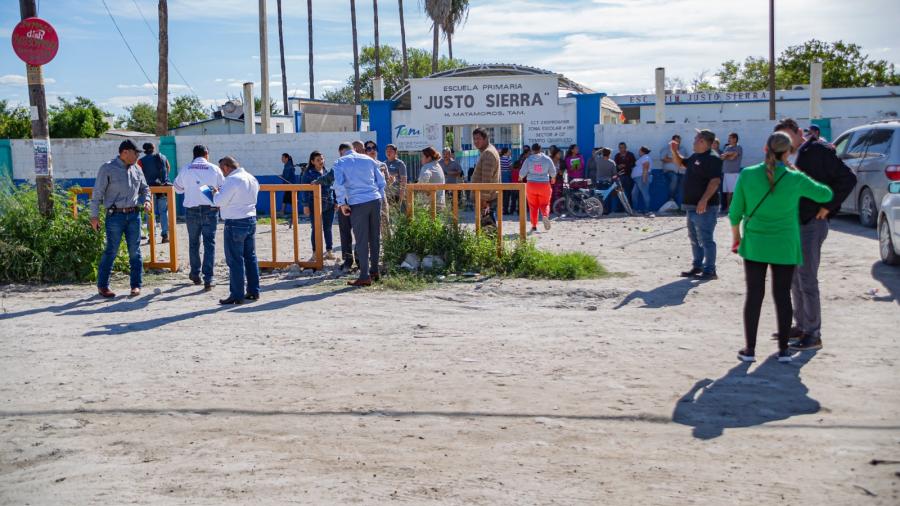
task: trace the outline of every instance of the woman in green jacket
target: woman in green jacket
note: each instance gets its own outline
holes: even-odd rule
[[[746,347],[738,351],[738,359],[747,362],[755,362],[755,347],[761,307],[765,292],[766,272],[771,265],[772,273],[772,289],[776,307],[778,330],[778,362],[791,362],[791,355],[787,348],[792,315],[790,289],[795,267],[803,262],[800,239],[798,212],[800,198],[804,197],[820,203],[828,202],[832,197],[831,189],[789,166],[788,157],[792,147],[790,136],[777,131],[767,139],[765,163],[743,169],[734,190],[733,202],[729,212],[733,236],[733,250],[743,256],[747,291],[744,309],[744,324]],[[743,221],[743,238],[740,232]]]

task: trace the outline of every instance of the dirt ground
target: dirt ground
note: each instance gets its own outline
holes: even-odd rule
[[[143,296],[100,301],[91,285],[0,288],[0,503],[5,504],[464,504],[723,504],[896,505],[900,500],[900,270],[878,263],[876,235],[848,218],[837,219],[823,251],[824,349],[784,365],[771,360],[774,313],[770,297],[765,302],[757,364],[739,365],[734,354],[742,345],[743,276],[740,258],[727,252],[729,231],[724,217],[718,224],[720,280],[703,284],[676,277],[691,257],[682,217],[616,218],[560,222],[535,237],[542,248],[593,252],[615,276],[598,280],[565,282],[495,279],[440,284],[424,291],[349,290],[330,274],[291,278],[286,272],[265,275],[261,301],[225,309],[215,303],[228,292],[226,278],[209,294],[186,282],[186,273],[147,275]],[[268,255],[266,227],[259,227],[259,249]],[[113,289],[127,290],[127,281],[120,277]],[[182,259],[186,261],[186,237],[181,235]],[[219,244],[219,273],[225,273]]]

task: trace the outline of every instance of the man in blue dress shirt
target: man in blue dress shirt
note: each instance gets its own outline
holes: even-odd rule
[[[359,279],[347,283],[352,286],[368,286],[379,279],[379,270],[381,201],[385,196],[386,182],[377,162],[368,156],[354,152],[350,143],[342,143],[339,147],[340,156],[334,166],[334,183],[333,187],[338,205],[342,214],[350,217],[352,230],[356,241],[355,252],[359,268]]]

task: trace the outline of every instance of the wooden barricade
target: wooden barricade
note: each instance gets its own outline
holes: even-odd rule
[[[498,191],[497,206],[497,231],[498,251],[502,250],[503,242],[503,217],[502,200],[504,191],[519,191],[519,237],[523,242],[526,238],[527,207],[526,196],[526,185],[522,183],[465,183],[445,184],[411,183],[406,185],[406,212],[408,216],[412,216],[415,200],[415,192],[424,192],[429,194],[430,206],[432,217],[437,217],[437,191],[451,191],[451,208],[454,221],[459,224],[459,192],[466,191],[472,191],[474,201],[475,223],[476,233],[481,233],[481,191]]]
[[[167,215],[169,234],[169,260],[164,262],[156,259],[155,213],[155,212],[148,213],[149,246],[150,252],[149,260],[144,262],[144,268],[157,269],[168,269],[173,272],[177,272],[177,238],[175,192],[173,186],[155,186],[150,188],[151,195],[166,195],[168,200]],[[93,188],[74,188],[69,191],[72,195],[72,211],[74,216],[78,216],[78,195],[86,195],[91,199]],[[155,205],[155,198],[152,203]]]
[[[283,268],[295,264],[301,267],[321,270],[324,265],[324,238],[322,220],[322,213],[321,186],[314,184],[260,184],[260,192],[270,192],[271,241],[272,260],[262,260],[258,261],[260,268]],[[316,225],[316,243],[313,261],[301,261],[299,249],[298,214],[298,192],[311,191],[313,195],[312,219]],[[276,192],[290,192],[291,196],[293,244],[293,261],[279,261],[277,255],[277,213]]]

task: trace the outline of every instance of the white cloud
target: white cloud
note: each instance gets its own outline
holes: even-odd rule
[[[117,110],[121,110],[139,103],[143,103],[156,104],[156,95],[132,95],[130,96],[116,96],[110,97],[100,102],[101,106]]]
[[[141,84],[117,84],[115,88],[122,89],[143,89],[156,90],[156,85],[149,83],[145,83]],[[168,87],[170,93],[173,92],[184,91],[189,89],[187,85],[170,83]]]
[[[23,86],[27,85],[27,81],[26,77],[22,75],[12,74],[7,74],[0,77],[0,86]],[[52,78],[44,78],[44,84],[55,84],[56,80]]]

